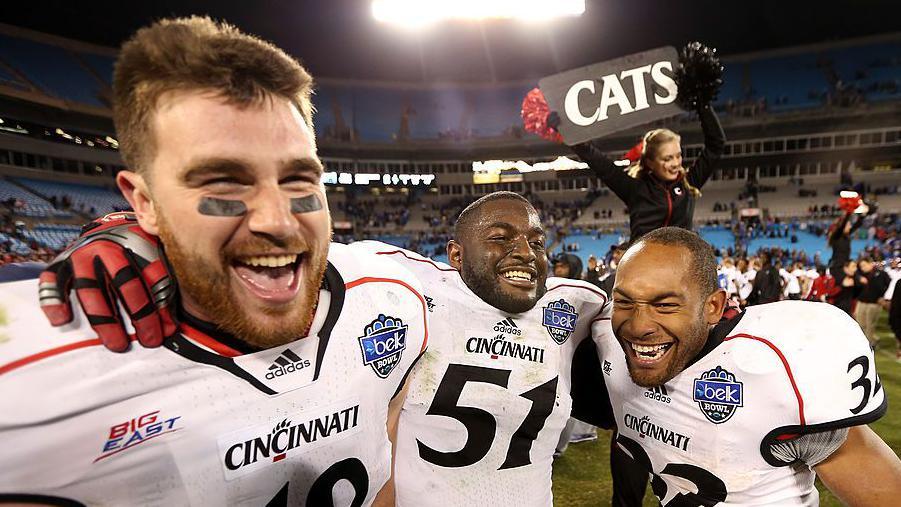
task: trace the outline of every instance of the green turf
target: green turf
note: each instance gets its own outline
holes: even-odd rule
[[[612,486],[609,470],[609,448],[610,432],[601,430],[597,441],[587,442],[570,445],[565,454],[555,461],[553,475],[553,493],[555,506],[566,507],[610,505]],[[878,421],[871,425],[872,429],[883,438],[896,453],[901,454],[901,421],[897,407],[901,406],[901,364],[895,360],[896,342],[886,323],[884,312],[878,327],[880,337],[880,348],[876,354],[877,369],[889,399],[889,412]],[[839,506],[843,505],[817,481],[821,496],[821,505],[825,507]],[[660,505],[649,490],[644,501],[644,506],[655,506]]]

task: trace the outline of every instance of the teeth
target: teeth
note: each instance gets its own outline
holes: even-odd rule
[[[295,262],[297,258],[296,254],[291,255],[267,256],[257,256],[242,258],[240,261],[245,264],[252,266],[258,266],[275,268],[289,265]]]
[[[529,273],[522,271],[517,271],[508,271],[502,274],[504,277],[508,279],[518,280],[531,281],[532,277]]]
[[[650,346],[638,345],[633,343],[629,343],[639,358],[649,360],[657,360],[665,353],[672,343]]]
[[[632,348],[637,352],[650,353],[665,349],[668,344],[665,344],[650,346],[639,345],[634,343],[631,343]]]

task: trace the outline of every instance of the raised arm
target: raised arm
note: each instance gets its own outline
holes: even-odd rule
[[[707,105],[699,108],[698,112],[704,137],[704,148],[688,172],[687,177],[692,185],[699,188],[708,180],[716,168],[725,148],[725,134],[716,114],[711,106]]]
[[[596,145],[593,141],[570,146],[574,153],[578,155],[584,162],[588,163],[594,174],[604,182],[622,201],[628,205],[634,192],[637,181],[626,173],[623,168],[614,164]]]

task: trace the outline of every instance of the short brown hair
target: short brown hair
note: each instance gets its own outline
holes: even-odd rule
[[[139,30],[122,47],[115,65],[113,81],[113,115],[123,160],[134,170],[143,172],[154,155],[155,141],[151,126],[152,115],[161,96],[172,91],[199,91],[208,90],[221,96],[228,102],[242,107],[258,103],[273,95],[288,99],[296,106],[311,130],[313,109],[311,102],[312,77],[296,60],[272,44],[242,32],[233,26],[204,17],[165,19]]]

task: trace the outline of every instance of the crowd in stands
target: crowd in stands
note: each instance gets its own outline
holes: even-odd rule
[[[8,200],[0,204],[0,265],[11,263],[30,262],[28,261],[47,262],[53,258],[59,251],[28,237],[25,233],[24,224],[16,219],[15,213],[18,203],[13,200]]]
[[[402,198],[387,198],[376,201],[370,200],[358,200],[351,198],[346,201],[337,203],[336,208],[342,211],[358,225],[369,229],[390,226],[403,227],[408,223],[410,216],[410,200]]]

